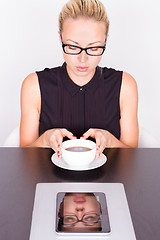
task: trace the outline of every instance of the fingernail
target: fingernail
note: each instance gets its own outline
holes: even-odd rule
[[[83,137],[84,137],[84,135],[80,136]]]
[[[57,153],[58,155],[60,151],[58,151]]]
[[[72,137],[77,137],[73,135],[72,135]]]
[[[58,149],[60,146],[60,144],[58,144]]]
[[[100,148],[100,145],[98,145],[98,148]]]

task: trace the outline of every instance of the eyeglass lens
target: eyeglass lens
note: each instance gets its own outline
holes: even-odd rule
[[[70,45],[64,45],[64,49],[65,53],[75,55],[80,54],[82,50],[85,50],[87,54],[95,56],[101,55],[104,51],[104,48],[102,47],[94,47],[83,49],[79,47]]]
[[[78,220],[77,216],[75,215],[68,215],[64,216],[63,221],[63,223],[69,225],[69,224],[73,224],[78,222],[81,221],[85,223],[90,224],[95,223],[99,221],[99,215],[95,214],[87,214],[83,216],[82,219],[83,220]]]

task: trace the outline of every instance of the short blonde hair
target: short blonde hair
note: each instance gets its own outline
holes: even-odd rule
[[[82,17],[91,18],[95,20],[100,22],[104,22],[106,26],[106,37],[107,37],[109,29],[109,21],[104,5],[98,0],[70,0],[64,5],[59,15],[59,30],[60,34],[62,33],[63,29],[63,24],[66,19],[71,18],[75,19],[79,17]]]

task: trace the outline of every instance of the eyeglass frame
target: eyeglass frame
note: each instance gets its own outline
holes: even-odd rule
[[[78,55],[83,51],[85,51],[87,55],[92,56],[101,56],[104,52],[106,48],[106,45],[102,46],[90,47],[86,48],[82,48],[78,46],[68,44],[64,44],[62,41],[62,47],[65,54],[72,55]],[[68,46],[75,47],[81,50],[80,51],[79,53],[67,53],[65,50],[65,46]],[[90,55],[87,51],[88,49],[92,49],[93,48],[102,48],[103,49],[102,53],[97,55],[91,54]]]
[[[99,218],[98,219],[97,221],[90,224],[86,222],[83,221],[84,217],[88,215],[92,215],[88,213],[89,214],[84,214],[81,219],[80,221],[77,216],[78,215],[66,215],[62,217],[62,224],[67,226],[71,226],[74,225],[79,222],[83,222],[85,225],[90,226],[95,225],[93,224],[97,223],[101,221],[100,215],[95,213],[93,214],[95,215]],[[65,216],[66,217],[67,216],[72,216],[76,217],[77,221],[76,222],[67,224],[63,222]]]
[[[106,44],[103,46],[99,46],[84,48],[82,48],[78,46],[69,44],[64,44],[62,40],[62,35],[60,35],[62,44],[62,47],[65,54],[72,55],[78,55],[83,51],[85,51],[87,55],[92,56],[101,56],[104,52],[106,48]],[[103,50],[101,54],[97,55],[88,54],[87,51],[88,49],[92,49],[93,48],[102,48]],[[65,50],[65,46],[67,46],[76,47],[80,49],[80,52],[75,54],[76,53],[67,53]],[[106,43],[106,40],[105,41]]]

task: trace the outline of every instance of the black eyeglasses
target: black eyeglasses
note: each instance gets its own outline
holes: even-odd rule
[[[95,213],[89,213],[91,214],[87,214],[83,215],[82,219],[80,221],[76,215],[66,215],[62,218],[63,220],[63,225],[73,225],[77,223],[78,222],[82,222],[86,225],[90,225],[88,226],[94,225],[94,224],[99,222],[100,220],[100,215],[99,215]]]
[[[64,44],[62,41],[62,46],[64,53],[71,55],[77,55],[79,54],[84,50],[86,53],[87,54],[91,56],[99,56],[103,54],[106,48],[106,45],[102,46],[97,46],[93,47],[83,48],[73,45],[68,44]]]

